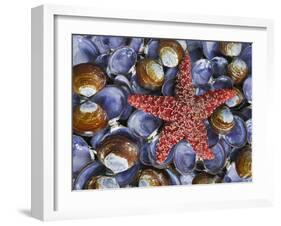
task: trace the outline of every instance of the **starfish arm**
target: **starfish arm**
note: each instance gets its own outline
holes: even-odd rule
[[[138,109],[151,114],[163,120],[167,121],[171,121],[172,119],[173,109],[174,109],[176,105],[176,101],[174,97],[170,96],[160,96],[140,95],[132,95],[128,97],[128,103]]]
[[[198,156],[203,159],[212,159],[215,157],[214,156],[213,152],[209,149],[207,141],[208,141],[207,132],[207,131],[203,122],[204,121],[193,121],[189,128],[188,127],[189,132],[187,132],[185,137],[186,139],[190,144],[191,145]]]
[[[216,108],[223,104],[228,100],[235,96],[236,94],[235,90],[231,89],[221,89],[219,90],[209,91],[206,93],[200,96],[197,96],[195,102],[197,104],[198,108],[200,111],[200,115],[202,119],[205,119],[209,117],[213,112]]]
[[[195,94],[195,90],[193,85],[192,82],[191,63],[189,54],[187,53],[179,66],[179,69],[177,77],[175,93],[177,95],[175,95],[177,99],[185,99],[192,98]]]
[[[156,158],[159,163],[163,163],[167,158],[170,151],[172,147],[185,137],[185,131],[184,127],[183,127],[176,122],[169,122],[171,123],[166,123],[160,134],[159,140],[157,146],[156,154]]]

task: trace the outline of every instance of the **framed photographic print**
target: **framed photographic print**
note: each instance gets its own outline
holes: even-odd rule
[[[272,21],[260,19],[202,16],[165,13],[117,12],[113,10],[96,10],[85,8],[45,5],[32,9],[32,216],[44,220],[105,216],[172,211],[181,211],[206,208],[220,208],[268,205],[272,203],[272,179],[266,175],[272,168],[272,150],[268,148],[266,119],[269,102],[266,97],[270,91],[272,60]]]

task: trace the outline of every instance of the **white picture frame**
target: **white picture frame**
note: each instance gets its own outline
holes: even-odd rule
[[[268,97],[271,91],[272,80],[273,36],[273,24],[271,20],[247,18],[194,15],[165,12],[156,12],[116,11],[112,9],[104,9],[49,5],[44,5],[32,9],[32,187],[32,216],[42,220],[49,220],[137,214],[191,210],[199,209],[243,207],[271,205],[273,201],[273,180],[266,172],[272,171],[273,150],[269,148],[268,140],[267,109],[271,104]],[[230,184],[164,187],[147,189],[130,189],[72,192],[71,187],[71,116],[71,58],[70,35],[74,33],[122,35],[126,36],[159,37],[219,40],[246,41],[253,42],[253,72],[256,76],[253,80],[253,113],[254,128],[253,133],[253,168],[254,178],[252,183],[244,184]],[[58,139],[63,135],[66,139]]]

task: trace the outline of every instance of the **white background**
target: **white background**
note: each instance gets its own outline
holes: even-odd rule
[[[229,225],[277,225],[281,223],[281,198],[280,194],[281,188],[281,178],[280,130],[281,126],[280,121],[281,110],[280,105],[280,93],[279,88],[281,72],[279,68],[281,57],[280,53],[281,49],[281,21],[280,6],[276,5],[278,1],[250,1],[240,0],[228,1],[222,0],[202,1],[172,0],[164,2],[160,0],[143,0],[139,1],[105,0],[101,1],[91,0],[86,1],[64,0],[51,1],[19,0],[9,0],[1,2],[0,14],[1,18],[0,53],[0,81],[1,103],[0,144],[1,160],[0,164],[1,174],[0,199],[0,225],[37,225],[43,223],[30,217],[30,120],[30,8],[43,3],[49,3],[94,6],[107,8],[143,10],[148,9],[197,14],[224,15],[271,18],[275,19],[275,41],[274,45],[275,77],[275,95],[268,98],[275,98],[275,104],[271,108],[272,117],[277,121],[272,127],[272,141],[275,148],[275,172],[267,174],[275,179],[275,196],[276,202],[273,208],[240,209],[232,210],[195,211],[186,213],[138,216],[88,220],[51,222],[50,225],[150,225]]]

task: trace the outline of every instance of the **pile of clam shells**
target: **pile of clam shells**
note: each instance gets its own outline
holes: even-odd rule
[[[250,182],[252,178],[252,141],[251,137],[252,131],[251,107],[252,97],[252,47],[251,43],[244,43],[217,41],[178,40],[146,38],[138,38],[83,35],[73,35],[72,45],[73,69],[72,73],[73,89],[73,119],[72,162],[73,190],[90,189],[106,189],[111,188],[201,184],[241,182]],[[128,104],[127,99],[130,94],[143,94],[173,96],[179,63],[188,51],[192,62],[192,80],[196,90],[196,95],[201,95],[210,90],[229,88],[235,89],[237,95],[218,108],[205,123],[208,135],[208,143],[215,156],[213,160],[203,160],[198,158],[190,144],[185,139],[174,145],[167,159],[160,165],[156,160],[156,148],[161,130],[164,122],[152,115],[136,109]]]

